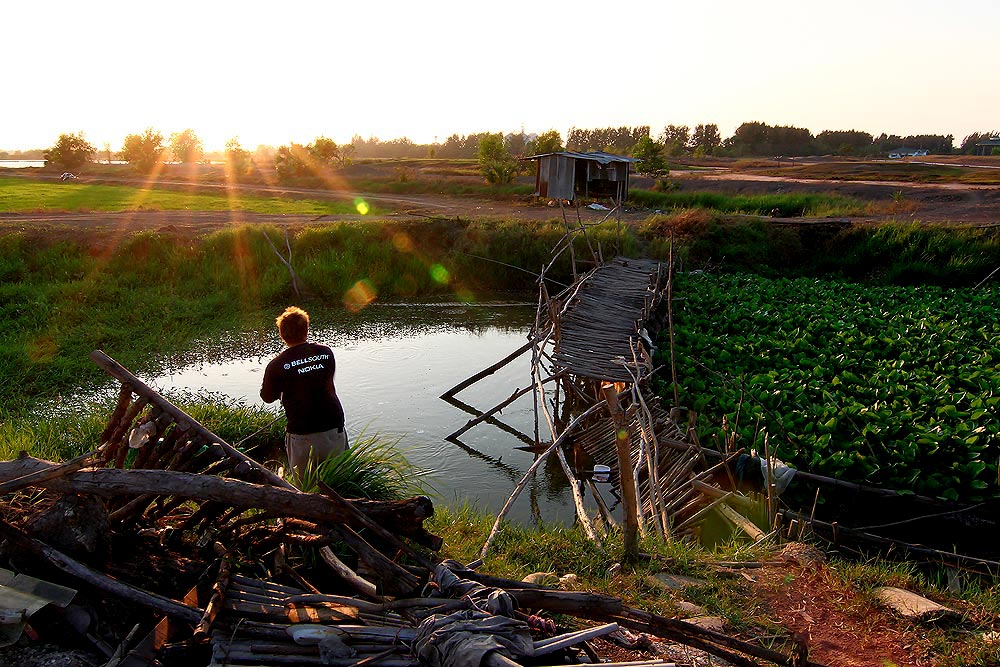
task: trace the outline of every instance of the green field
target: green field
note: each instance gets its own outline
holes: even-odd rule
[[[71,182],[31,181],[19,178],[0,178],[0,212],[113,212],[142,210],[241,211],[271,214],[329,215],[358,213],[355,203],[350,201],[328,201],[251,196],[237,191],[226,194],[207,194],[117,185],[86,184]],[[366,212],[373,214],[381,213],[369,207]]]

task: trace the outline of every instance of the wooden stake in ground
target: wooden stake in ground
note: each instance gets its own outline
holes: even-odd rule
[[[638,559],[638,503],[630,456],[629,436],[624,414],[618,403],[618,393],[614,383],[604,383],[601,388],[616,430],[616,447],[619,470],[619,478],[622,489],[623,500],[624,548],[623,561],[634,561]]]

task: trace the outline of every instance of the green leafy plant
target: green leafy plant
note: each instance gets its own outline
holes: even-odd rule
[[[806,279],[770,279],[748,276],[702,274],[681,277],[674,293],[685,297],[675,314],[678,356],[683,399],[709,422],[706,436],[722,437],[721,419],[741,413],[738,446],[753,447],[760,432],[768,432],[779,457],[800,468],[835,477],[880,484],[945,499],[973,501],[1000,496],[996,475],[1000,426],[993,416],[1000,407],[1000,366],[997,362],[996,289],[891,288]]]

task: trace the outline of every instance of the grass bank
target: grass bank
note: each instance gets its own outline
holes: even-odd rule
[[[923,164],[917,161],[911,162],[896,161],[882,162],[849,162],[845,161],[792,166],[756,168],[747,170],[759,174],[801,179],[844,180],[887,182],[932,183],[1000,184],[1000,172],[995,162],[978,168],[945,164]],[[929,156],[921,159],[926,162],[935,162],[940,158]],[[968,161],[973,162],[977,159],[969,156]]]
[[[296,302],[329,310],[362,308],[374,300],[437,298],[473,302],[501,290],[534,295],[538,271],[550,261],[550,250],[565,233],[561,223],[439,221],[415,223],[374,221],[322,224],[302,229],[290,239],[300,295],[296,295],[289,273],[263,234],[278,238],[285,232],[266,226],[228,228],[194,240],[149,231],[131,236],[97,254],[82,241],[53,241],[17,234],[0,236],[0,370],[7,381],[0,385],[0,400],[8,409],[89,385],[103,375],[88,360],[89,351],[100,347],[132,369],[155,373],[151,360],[167,351],[183,351],[194,340],[223,331],[269,325],[274,309]],[[671,238],[675,239],[684,268],[790,276],[835,277],[886,284],[976,285],[1000,264],[998,231],[889,225],[874,227],[833,227],[826,225],[773,225],[764,220],[731,221],[693,209],[672,216],[658,216],[624,233],[625,255],[667,258]],[[615,246],[616,228],[609,224],[591,230],[607,254]],[[568,284],[571,272],[568,253],[561,254],[549,277]],[[577,256],[590,256],[586,246],[579,244]]]
[[[87,359],[91,349],[102,348],[130,369],[155,373],[151,360],[169,351],[183,351],[196,339],[227,330],[269,326],[277,309],[296,302],[331,312],[361,309],[375,299],[389,300],[435,298],[473,302],[499,291],[535,292],[536,273],[549,261],[549,250],[564,233],[558,224],[484,223],[443,223],[397,224],[366,222],[329,224],[302,229],[291,241],[300,297],[294,291],[289,272],[264,237],[280,238],[282,230],[248,226],[223,230],[195,240],[147,232],[128,237],[104,253],[93,253],[85,244],[67,241],[49,242],[16,234],[0,237],[0,372],[6,380],[0,387],[0,403],[11,408],[87,386],[104,375]],[[569,280],[568,254],[558,261],[552,275]],[[597,230],[607,245],[614,229]]]
[[[867,205],[862,201],[844,196],[813,193],[745,195],[730,195],[713,192],[690,192],[674,191],[662,192],[650,190],[630,189],[629,200],[632,204],[648,208],[665,210],[698,208],[711,210],[721,213],[792,217],[810,216],[814,217],[858,215],[864,213]]]
[[[737,218],[714,215],[706,210],[691,209],[670,215],[653,216],[637,227],[637,244],[652,256],[666,257],[666,240],[672,236],[677,242],[679,255],[687,269],[706,269],[718,272],[752,273],[772,277],[834,277],[848,280],[888,285],[907,285],[974,286],[988,277],[1000,264],[1000,227],[926,225],[916,222],[869,224],[851,224],[835,220],[776,223],[765,218]]]
[[[764,597],[759,574],[745,578],[711,563],[715,562],[768,560],[768,546],[754,548],[735,541],[708,552],[697,546],[677,541],[641,540],[641,551],[651,555],[651,560],[621,569],[615,567],[616,557],[623,550],[620,542],[609,543],[607,553],[601,552],[576,528],[546,525],[531,528],[504,524],[483,569],[496,576],[519,580],[531,573],[576,574],[576,589],[622,598],[629,605],[671,617],[687,615],[678,608],[683,603],[699,605],[709,615],[722,617],[729,633],[787,652],[792,648],[789,631],[778,620],[783,610],[772,608]],[[977,632],[989,631],[1000,609],[1000,600],[994,583],[971,580],[958,597],[947,591],[947,577],[943,571],[922,572],[909,565],[873,560],[859,562],[834,559],[828,562],[821,575],[811,578],[807,572],[787,567],[776,577],[783,591],[803,587],[811,601],[818,597],[836,599],[825,622],[848,622],[857,632],[872,636],[905,635],[914,653],[931,657],[937,665],[954,667],[993,664],[1000,660],[1000,647],[988,645],[978,639]],[[950,600],[963,616],[962,626],[923,626],[918,629],[906,622],[895,621],[891,630],[882,624],[886,618],[876,599],[875,590],[883,586],[903,587],[934,599]],[[459,507],[436,507],[435,517],[427,524],[430,530],[445,537],[443,555],[466,563],[476,559],[495,518],[467,505]],[[702,584],[678,590],[668,590],[652,580],[662,570],[699,579]],[[797,613],[807,610],[806,602]],[[883,619],[872,625],[871,619]]]

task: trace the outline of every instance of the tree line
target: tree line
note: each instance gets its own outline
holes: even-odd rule
[[[242,147],[237,136],[229,140],[220,156],[235,179],[261,168],[273,169],[280,180],[290,181],[327,170],[338,170],[359,159],[413,158],[479,159],[488,182],[508,182],[517,171],[520,157],[559,151],[600,151],[633,156],[640,160],[640,172],[656,175],[666,170],[666,158],[688,156],[758,157],[824,155],[878,157],[900,148],[924,150],[932,154],[976,154],[976,144],[997,136],[995,130],[968,134],[956,150],[953,135],[875,135],[859,130],[824,131],[814,136],[808,129],[755,122],[743,122],[730,137],[723,139],[716,124],[667,125],[654,136],[649,125],[584,129],[571,126],[564,143],[561,132],[553,129],[539,134],[482,132],[465,135],[453,134],[441,142],[418,144],[405,137],[389,140],[355,135],[350,144],[340,144],[322,135],[309,144],[292,143],[278,147],[260,146],[253,153]],[[167,159],[183,163],[196,163],[207,159],[201,139],[191,128],[164,137],[162,133],[149,127],[142,132],[127,135],[117,156],[141,173],[149,173]],[[74,171],[93,160],[98,150],[79,132],[60,135],[56,143],[42,154],[46,161]],[[100,156],[113,157],[106,143]]]

